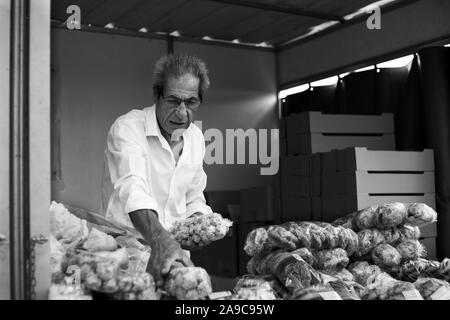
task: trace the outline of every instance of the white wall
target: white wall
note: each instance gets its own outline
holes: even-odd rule
[[[52,197],[56,200],[95,211],[99,211],[103,154],[107,131],[114,120],[120,115],[131,109],[152,104],[152,73],[154,64],[158,58],[166,52],[166,41],[116,35],[52,29],[52,64],[54,68],[52,75],[52,104],[56,117],[53,128],[60,131],[60,159],[54,158],[52,170],[57,171],[60,162],[62,182],[52,181]],[[204,45],[183,44],[175,42],[175,51],[193,52],[199,54],[209,64],[212,86],[205,98],[205,104],[201,106],[198,119],[203,121],[203,128],[275,128],[277,123],[275,72],[274,55],[270,53],[244,49],[234,49]],[[250,186],[266,184],[272,179],[259,176],[259,165],[212,165],[204,167],[208,174],[208,190],[235,190]],[[58,142],[54,135],[54,147]]]
[[[450,37],[450,0],[422,0],[386,13],[381,12],[381,30],[370,30],[366,28],[366,20],[337,31],[298,45],[280,52],[280,83],[285,84],[303,78],[313,76],[320,73],[358,63],[361,61],[407,48],[416,46],[444,36]]]
[[[102,170],[103,166],[103,154],[108,130],[116,118],[132,109],[152,105],[152,68],[157,59],[166,52],[166,43],[163,41],[85,32],[52,29],[52,65],[54,69],[52,76],[52,108],[60,119],[60,158],[62,183],[52,180],[52,199],[95,211],[99,211]],[[55,161],[52,165],[53,171],[57,169],[58,165]],[[55,130],[59,124],[53,123]]]

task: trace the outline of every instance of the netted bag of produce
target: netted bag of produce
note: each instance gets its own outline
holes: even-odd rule
[[[275,293],[272,287],[269,282],[262,278],[252,277],[242,277],[237,283],[234,289],[234,293],[230,299],[233,300],[276,300],[277,298]]]
[[[270,226],[267,230],[268,238],[270,244],[270,242],[274,243],[274,247],[289,251],[292,250],[296,249],[296,243],[297,239],[292,233],[281,226]]]
[[[297,255],[302,258],[305,262],[312,266],[314,262],[314,258],[312,253],[310,249],[303,247],[305,248],[300,248],[295,250],[290,253],[293,255]]]
[[[414,284],[415,287],[426,300],[450,300],[450,284],[443,280],[432,278],[419,277]]]
[[[156,292],[156,288],[155,283],[153,277],[149,273],[145,272],[138,272],[130,270],[120,270],[117,274],[116,279],[118,286],[118,291],[114,293],[113,297],[118,300],[158,300],[158,296]]]
[[[212,290],[210,277],[204,269],[199,267],[178,267],[171,270],[168,275],[164,287],[169,294],[179,300],[200,300],[211,294]]]
[[[232,221],[224,218],[217,213],[195,216],[185,219],[175,221],[171,228],[169,230],[175,240],[183,246],[192,247],[203,247],[214,241],[224,238],[232,224]]]
[[[356,232],[357,231],[374,228],[375,226],[375,222],[377,215],[377,210],[378,206],[371,206],[369,207],[368,207],[358,211],[354,216],[352,222],[353,228]]]
[[[379,274],[369,277],[367,286],[366,287],[361,294],[361,298],[365,300],[399,300],[422,299],[420,294],[412,283],[403,281],[400,281],[393,278],[387,273],[384,272]]]
[[[437,212],[427,205],[423,203],[413,203],[408,206],[407,213],[406,221],[405,222],[413,226],[423,226],[437,221]]]
[[[280,252],[270,256],[272,257],[267,262],[267,267],[272,275],[276,276],[278,280],[282,283],[287,290],[291,292],[297,288],[301,288],[320,283],[321,281],[320,275],[307,263],[299,256],[297,255],[284,252]]]
[[[437,277],[438,277],[447,281],[449,281],[450,279],[450,259],[446,258],[445,259],[441,261],[439,268],[436,272]]]
[[[352,285],[346,283],[342,281],[336,280],[338,281],[331,281],[325,284],[319,284],[303,288],[296,289],[288,298],[288,300],[361,300],[357,292]]]
[[[440,265],[439,261],[427,260],[422,258],[418,258],[420,259],[407,261],[399,266],[399,267],[393,270],[394,275],[399,279],[411,282],[415,282],[419,277],[433,277],[439,269]]]
[[[74,215],[69,212],[62,204],[52,201],[50,208],[50,230],[52,235],[66,248],[73,247],[77,245],[88,236],[89,230],[87,225],[87,221],[80,219]]]
[[[295,236],[296,240],[295,242],[296,248],[300,248],[305,247],[310,248],[311,246],[311,240],[309,232],[305,232],[304,228],[302,228],[300,224],[291,222],[285,225],[285,228],[291,232],[291,234]]]
[[[304,234],[308,235],[310,242],[310,248],[314,249],[319,250],[321,249],[324,242],[326,242],[327,235],[323,228],[312,222],[301,222],[300,225],[301,230]]]
[[[354,230],[356,230],[353,225],[353,221],[355,216],[357,213],[358,212],[355,212],[348,214],[345,216],[337,219],[332,222],[332,225],[336,226],[340,226],[346,228]]]
[[[395,227],[399,225],[403,224],[406,219],[407,215],[407,207],[404,203],[396,202],[394,203],[383,204],[378,206],[375,213],[376,217],[374,220],[374,224],[375,228],[380,229],[387,229]]]
[[[314,258],[314,262],[313,266],[317,269],[322,270],[328,272],[332,272],[337,271],[348,266],[349,260],[347,252],[341,248],[336,248],[329,250],[322,250],[313,252]]]
[[[407,239],[400,243],[396,248],[399,253],[400,253],[402,261],[403,262],[411,260],[416,260],[425,256],[426,256],[426,250],[425,248],[418,240],[414,239]]]
[[[266,229],[261,227],[253,230],[247,235],[246,241],[244,247],[244,251],[250,256],[256,256],[254,255],[267,251],[271,251],[269,250],[274,248],[268,248],[268,234]]]
[[[315,222],[321,229],[324,236],[322,242],[321,250],[322,249],[331,249],[335,248],[339,246],[339,235],[340,229],[335,227],[328,223],[320,222]]]
[[[358,237],[358,248],[356,254],[358,256],[363,256],[369,253],[378,245],[384,243],[385,239],[382,233],[376,229],[364,229],[366,230],[362,230],[357,233]]]
[[[376,265],[371,265],[369,262],[365,261],[358,261],[351,264],[348,269],[353,275],[356,282],[365,287],[368,283],[368,279],[372,276],[376,276],[378,274],[382,273],[381,269]]]
[[[350,282],[354,281],[354,277],[352,273],[348,270],[344,268],[343,269],[335,271],[329,272],[327,272],[327,274],[339,280],[346,282]]]
[[[400,265],[402,257],[401,256],[397,249],[390,245],[386,244],[381,244],[372,250],[371,255],[373,262],[381,268],[386,268],[388,269]]]
[[[342,248],[346,250],[349,256],[351,256],[358,252],[359,246],[359,241],[358,234],[356,233],[352,230],[347,228],[341,227],[337,227],[339,239],[338,243],[338,247]]]

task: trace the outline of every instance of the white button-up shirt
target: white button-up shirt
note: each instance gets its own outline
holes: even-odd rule
[[[207,206],[203,193],[206,186],[207,177],[203,169],[203,160],[205,152],[205,144],[202,132],[196,125],[192,124],[183,132],[183,150],[177,162],[168,143],[162,135],[156,120],[155,105],[141,110],[133,110],[118,118],[111,127],[107,139],[107,145],[104,155],[105,162],[102,189],[102,210],[106,217],[133,228],[128,214],[138,209],[151,209],[156,211],[163,227],[170,228],[175,220],[184,219],[196,212],[207,214],[212,213],[211,207]]]

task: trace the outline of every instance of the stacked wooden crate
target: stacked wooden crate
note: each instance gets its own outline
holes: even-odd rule
[[[331,221],[344,215],[374,204],[393,202],[423,202],[435,208],[434,170],[433,151],[413,152],[395,151],[394,123],[392,114],[372,115],[332,115],[315,112],[306,112],[286,117],[283,121],[281,139],[285,153],[282,152],[280,181],[281,193],[281,221],[309,220]],[[430,259],[435,257],[436,237],[436,224],[422,228],[422,240],[428,250]]]

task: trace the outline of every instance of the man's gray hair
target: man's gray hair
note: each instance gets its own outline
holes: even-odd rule
[[[199,79],[199,91],[198,93],[201,100],[204,94],[210,85],[210,82],[206,65],[201,59],[195,56],[186,54],[167,54],[159,59],[155,64],[154,75],[154,87],[153,85],[154,94],[158,97],[163,94],[163,91],[167,80],[169,76],[179,77],[187,74],[191,74]]]

